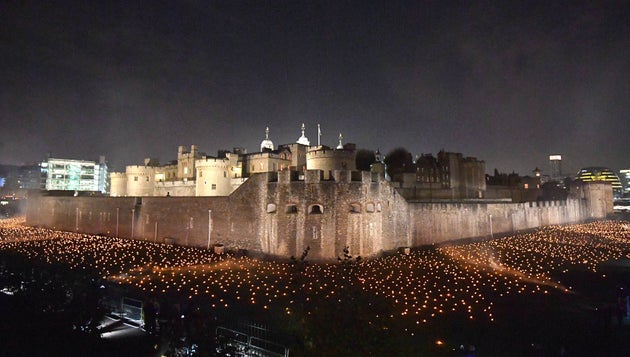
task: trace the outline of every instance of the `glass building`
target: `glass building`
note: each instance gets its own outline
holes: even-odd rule
[[[611,170],[607,168],[603,167],[587,167],[582,169],[576,174],[576,179],[585,182],[590,182],[597,181],[610,182],[612,186],[613,190],[613,194],[616,196],[621,196],[622,192],[622,185],[620,180],[618,176]]]
[[[104,157],[101,157],[99,162],[78,160],[51,158],[41,164],[42,173],[46,176],[45,190],[95,191],[103,193],[108,193],[108,184],[107,180],[108,176],[107,167]]]
[[[630,197],[630,169],[623,169],[625,170],[620,170],[620,178],[622,183],[623,189],[622,188],[623,196],[626,197]]]

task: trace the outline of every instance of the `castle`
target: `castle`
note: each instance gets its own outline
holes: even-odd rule
[[[355,155],[356,149],[354,144],[342,144],[342,135],[339,136],[339,143],[335,149],[320,144],[311,146],[305,134],[305,125],[301,124],[301,135],[295,143],[282,145],[275,149],[273,143],[269,138],[269,127],[265,131],[265,137],[260,146],[260,152],[248,153],[242,148],[236,148],[231,152],[222,150],[215,158],[201,152],[196,145],[192,145],[189,152],[184,146],[179,146],[176,160],[161,166],[157,160],[148,158],[144,160],[144,165],[127,165],[125,172],[110,172],[110,196],[228,196],[250,177],[258,173],[285,171],[293,171],[304,172],[308,170],[322,170],[327,181],[333,170],[355,170]]]
[[[372,171],[356,171],[354,145],[340,143],[335,149],[321,145],[311,146],[302,129],[302,136],[294,143],[274,148],[267,131],[259,153],[248,154],[239,149],[218,157],[208,157],[193,146],[189,152],[180,146],[177,161],[161,167],[149,159],[142,166],[127,166],[125,173],[112,173],[112,197],[81,197],[41,196],[28,198],[27,224],[71,231],[99,234],[209,248],[216,245],[279,257],[299,256],[308,247],[310,259],[336,259],[347,246],[351,254],[367,257],[400,248],[432,244],[468,237],[485,237],[547,225],[570,223],[605,217],[612,209],[612,191],[609,184],[596,182],[583,185],[566,200],[516,203],[506,200],[481,200],[476,166],[483,162],[444,152],[440,171],[416,175],[413,180],[421,183],[411,191],[404,183],[386,180],[381,161],[375,161]],[[435,191],[446,198],[423,199],[423,185],[433,181],[441,184]],[[443,174],[440,180],[434,175]]]

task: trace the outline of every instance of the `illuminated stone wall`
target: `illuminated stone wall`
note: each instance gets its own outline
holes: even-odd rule
[[[587,196],[563,201],[516,203],[461,202],[409,203],[381,176],[367,172],[333,171],[333,180],[324,180],[322,171],[309,170],[301,177],[297,171],[286,171],[253,175],[229,196],[223,197],[61,197],[45,196],[28,198],[27,224],[71,231],[109,235],[160,242],[172,242],[177,244],[204,247],[220,243],[231,249],[243,249],[253,252],[286,257],[299,256],[306,247],[310,247],[309,259],[334,259],[342,254],[344,247],[348,246],[352,255],[370,256],[401,247],[433,244],[461,238],[484,237],[547,225],[577,222],[598,216],[601,204],[593,205],[589,200],[601,202],[609,196],[606,190],[590,189]]]
[[[127,185],[126,196],[151,196],[154,194],[155,180],[155,167],[151,166],[137,165],[126,166]]]
[[[321,170],[324,174],[324,179],[328,180],[333,170],[348,170],[352,171],[356,170],[356,154],[354,149],[332,149],[325,146],[314,146],[309,149],[306,154],[306,166],[308,170]]]
[[[228,196],[232,191],[230,158],[204,158],[196,161],[196,168],[197,172],[196,177],[196,192],[192,195],[201,196]]]
[[[115,197],[126,196],[127,192],[127,178],[126,173],[122,172],[110,172],[110,196]]]

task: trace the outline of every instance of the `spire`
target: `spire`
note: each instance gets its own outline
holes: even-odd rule
[[[302,123],[301,130],[301,136],[302,137],[298,138],[297,143],[300,144],[308,146],[310,146],[310,142],[306,136],[305,135],[305,125],[306,124]]]
[[[342,139],[343,139],[342,133],[339,133],[339,143],[337,147],[335,148],[338,149],[342,149],[344,148],[342,143]]]
[[[261,143],[260,147],[260,151],[262,152],[266,150],[270,150],[272,151],[274,150],[274,146],[273,142],[269,139],[269,130],[268,125],[265,130],[265,138]]]

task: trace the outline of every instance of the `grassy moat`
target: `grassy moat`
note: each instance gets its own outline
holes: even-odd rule
[[[366,260],[341,252],[337,264],[310,263],[308,254],[286,262],[267,261],[230,253],[216,254],[208,250],[26,227],[20,218],[0,220],[0,309],[4,317],[0,329],[4,342],[1,355],[174,355],[188,348],[189,355],[235,355],[237,348],[225,331],[237,331],[254,338],[268,351],[283,352],[286,347],[291,356],[386,356],[587,356],[630,355],[630,320],[626,319],[630,281],[630,223],[626,221],[605,221],[566,226],[555,226],[489,240],[414,249],[407,254],[397,252]],[[124,337],[110,338],[101,321],[116,311],[123,296],[143,302],[145,326]]]

